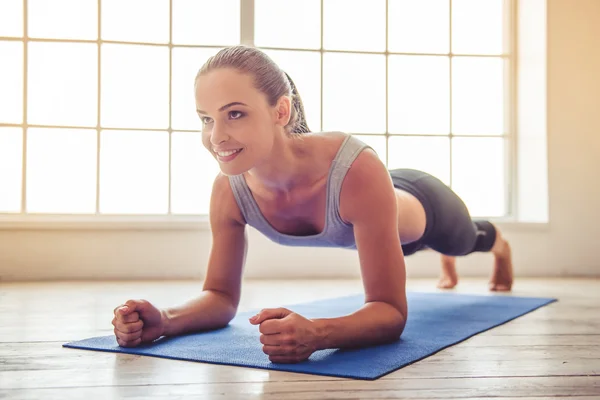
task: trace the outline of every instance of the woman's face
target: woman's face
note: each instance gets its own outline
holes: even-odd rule
[[[277,114],[274,107],[269,106],[266,96],[260,91],[254,87],[254,82],[251,75],[240,73],[236,70],[223,68],[211,71],[198,77],[196,83],[195,94],[197,113],[203,124],[202,135],[203,144],[219,163],[221,171],[227,175],[236,175],[246,172],[260,161],[268,156],[272,148],[276,130]]]

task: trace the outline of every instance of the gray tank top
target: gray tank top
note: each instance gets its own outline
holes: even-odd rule
[[[333,247],[340,247],[352,249],[356,249],[353,226],[344,222],[340,217],[339,208],[340,193],[343,181],[350,167],[362,150],[371,147],[353,136],[348,134],[340,147],[331,165],[326,186],[326,212],[325,225],[323,231],[317,234],[304,236],[291,235],[279,232],[266,220],[247,185],[245,178],[243,174],[228,177],[237,203],[246,222],[274,242],[288,246]]]

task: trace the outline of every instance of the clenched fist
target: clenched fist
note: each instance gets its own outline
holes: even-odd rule
[[[112,323],[118,344],[123,347],[135,347],[142,343],[146,343],[151,342],[160,337],[164,334],[165,326],[165,318],[162,312],[148,301],[144,300],[129,300],[125,303],[115,308]]]
[[[307,360],[317,349],[318,334],[314,322],[304,317],[285,308],[279,308],[275,309],[263,309],[256,315],[249,319],[250,323],[254,325],[259,325],[260,337],[260,341],[263,345],[263,352],[269,356],[269,360],[273,362],[284,363],[297,363]]]

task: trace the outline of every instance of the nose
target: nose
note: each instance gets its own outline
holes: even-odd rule
[[[215,146],[225,142],[230,139],[228,134],[215,123],[214,123],[210,138],[211,144],[215,145]]]

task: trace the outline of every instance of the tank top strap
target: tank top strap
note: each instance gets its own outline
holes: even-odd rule
[[[337,154],[332,163],[332,168],[329,183],[328,194],[329,192],[328,204],[329,202],[328,216],[331,222],[337,221],[343,223],[339,213],[340,195],[343,182],[346,175],[351,166],[360,153],[366,148],[371,148],[371,147],[352,135],[348,135],[340,147]]]
[[[236,201],[244,219],[247,224],[260,230],[267,227],[261,211],[252,194],[247,184],[244,176],[241,174],[239,175],[235,175],[229,176],[229,181]]]

